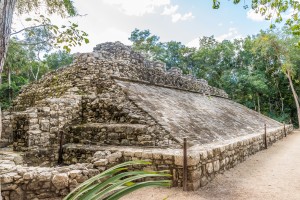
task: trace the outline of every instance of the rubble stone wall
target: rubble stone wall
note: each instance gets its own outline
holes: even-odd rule
[[[265,149],[265,133],[261,134],[257,134],[234,139],[234,140],[211,146],[203,147],[193,147],[189,149],[190,155],[188,159],[189,173],[188,181],[190,190],[194,190],[205,185],[213,179],[215,175],[221,172],[229,169],[246,160],[248,156],[252,155],[260,151]],[[267,142],[268,148],[277,141],[285,137],[285,133],[288,134],[293,130],[293,126],[289,124],[286,128],[282,127],[272,130],[267,131]]]
[[[78,146],[66,146],[68,156],[66,162],[71,165],[64,167],[49,168],[37,167],[25,167],[19,166],[9,167],[10,172],[1,176],[2,186],[2,195],[4,199],[18,199],[22,196],[25,200],[36,198],[39,200],[44,200],[55,197],[59,200],[64,196],[78,184],[92,176],[101,172],[109,167],[121,162],[133,160],[144,160],[151,161],[153,165],[134,167],[133,170],[168,170],[172,174],[173,186],[182,186],[183,166],[183,152],[179,149],[165,149],[149,148],[145,149],[130,147],[115,147],[111,146],[105,147],[86,146],[82,145],[80,153],[83,159],[79,161],[76,156],[78,152]],[[188,149],[188,190],[194,190],[205,185],[214,178],[217,174],[229,169],[242,162],[249,156],[265,148],[264,140],[265,134],[255,134],[251,136],[238,138],[233,141],[227,141],[222,144],[211,144],[210,146],[192,147]],[[277,129],[268,131],[267,136],[268,146],[270,147],[275,142],[284,137],[284,127]],[[293,128],[291,125],[287,125],[285,130],[288,135]],[[90,163],[77,164],[82,161],[87,161]],[[3,171],[9,169],[0,168]]]
[[[3,113],[2,111],[2,131],[0,141],[0,148],[6,146],[10,143],[12,142],[13,132],[13,127],[11,122],[13,118],[13,114],[12,116],[9,112],[4,111]]]
[[[222,90],[209,86],[205,80],[201,79],[197,79],[190,75],[183,75],[179,68],[174,67],[167,71],[165,69],[165,64],[158,61],[149,61],[140,54],[135,52],[128,46],[123,45],[122,43],[117,42],[115,43],[106,43],[98,45],[94,49],[94,53],[86,53],[78,54],[73,63],[67,67],[49,73],[38,81],[23,88],[20,94],[14,102],[13,106],[13,110],[24,110],[35,105],[37,101],[50,97],[60,97],[70,88],[77,86],[79,89],[78,93],[84,94],[95,90],[98,83],[108,80],[112,77],[123,78],[134,81],[138,81],[147,82],[151,84],[180,89],[212,95],[219,96],[227,98],[229,96]]]

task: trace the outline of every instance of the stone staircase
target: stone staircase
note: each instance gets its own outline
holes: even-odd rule
[[[139,124],[114,124],[92,123],[88,123],[84,124],[70,127],[70,131],[66,134],[65,139],[65,143],[85,144],[102,145],[126,145],[124,146],[136,145],[140,142],[144,141],[143,145],[147,143],[143,140],[147,140],[143,134],[147,131],[147,126]],[[151,140],[151,136],[148,137],[149,140],[148,145],[153,145]]]
[[[147,134],[148,130],[152,128],[147,125],[139,124],[118,123],[120,124],[94,123],[86,123],[79,125],[71,126],[68,132],[65,133],[62,149],[63,149],[62,153],[63,163],[68,164],[90,162],[95,152],[101,151],[105,151],[109,145],[109,149],[119,146],[155,146],[155,135]]]

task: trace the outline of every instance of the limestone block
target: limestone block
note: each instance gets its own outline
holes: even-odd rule
[[[161,153],[157,152],[154,152],[153,154],[153,158],[156,160],[160,160],[162,157]]]
[[[1,178],[0,179],[2,184],[6,183],[10,183],[13,182],[14,178],[14,176],[19,175],[17,173],[13,172],[9,173],[8,173],[1,175]]]
[[[27,185],[27,189],[30,190],[38,190],[39,188],[39,182],[37,181],[33,181],[31,182]]]
[[[26,172],[25,174],[24,172],[23,179],[25,180],[29,180],[33,179],[34,175],[33,172]]]
[[[109,163],[117,161],[117,159],[121,158],[122,157],[122,153],[118,151],[118,152],[113,153],[107,156],[108,161]]]
[[[153,157],[152,151],[148,151],[144,150],[142,153],[142,159],[152,159]]]
[[[93,157],[99,159],[103,159],[107,157],[107,156],[111,154],[111,152],[107,150],[105,151],[98,151],[94,153]]]
[[[42,107],[42,111],[45,112],[50,112],[51,108],[50,110],[50,107]]]
[[[174,156],[174,160],[176,161],[174,161],[175,165],[179,166],[183,166],[183,156],[178,154]]]
[[[82,175],[82,171],[80,170],[73,170],[69,172],[68,173],[68,174],[71,179],[75,179],[73,178],[78,177]]]
[[[219,160],[217,160],[213,162],[213,167],[215,172],[219,171],[220,167],[220,163]]]
[[[188,166],[193,166],[199,164],[200,160],[200,155],[196,154],[191,154],[193,155],[187,155],[187,162]]]
[[[13,183],[14,184],[2,184],[1,186],[1,190],[4,191],[11,190],[15,190],[18,186],[17,185]]]
[[[209,174],[213,172],[214,171],[213,164],[211,163],[207,163],[206,165],[206,169]]]
[[[41,120],[40,123],[40,129],[43,131],[49,131],[50,127],[50,125],[49,120]]]
[[[201,168],[199,168],[191,172],[191,179],[194,180],[200,180],[202,173],[202,172]]]
[[[41,173],[37,175],[37,179],[40,181],[50,181],[51,180],[51,176],[52,176],[51,172],[41,172]]]
[[[138,151],[134,153],[135,158],[136,157],[140,157],[138,158],[142,157],[142,152]]]
[[[106,166],[108,163],[108,159],[100,159],[94,162],[94,166],[98,167],[101,166]]]
[[[36,112],[32,112],[28,114],[29,118],[37,118],[38,117]]]
[[[213,149],[209,149],[208,151],[207,149],[207,155],[209,159],[210,157],[210,159],[214,157]]]
[[[207,177],[205,176],[204,175],[201,179],[200,186],[202,187],[206,185],[207,185],[208,181]]]
[[[34,131],[39,130],[40,127],[39,124],[34,124],[29,126],[29,130]]]
[[[52,179],[52,182],[54,186],[58,189],[62,189],[67,187],[68,185],[69,179],[67,173],[61,173],[59,174],[55,174]]]
[[[30,118],[29,121],[30,124],[37,124],[38,122],[38,118]]]
[[[207,151],[202,151],[201,150],[200,155],[201,160],[206,160],[208,156]]]

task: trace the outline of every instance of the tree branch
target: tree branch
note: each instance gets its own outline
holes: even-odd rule
[[[39,42],[33,43],[19,42],[13,42],[21,45],[35,45],[48,43],[50,41],[41,41]]]
[[[42,24],[38,25],[29,27],[27,27],[18,31],[11,33],[11,35],[14,35],[19,34],[19,33],[30,29],[42,27],[51,26],[51,24]]]

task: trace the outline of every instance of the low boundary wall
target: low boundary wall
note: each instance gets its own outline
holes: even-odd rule
[[[0,161],[0,172],[9,171],[8,173],[0,174],[2,186],[2,196],[4,200],[15,199],[31,199],[44,200],[52,198],[60,199],[65,195],[79,183],[115,164],[130,160],[149,160],[153,165],[140,167],[140,169],[151,170],[169,170],[172,175],[173,186],[182,186],[183,164],[183,153],[181,149],[167,149],[149,148],[145,149],[130,147],[103,146],[95,149],[95,153],[91,150],[85,155],[83,152],[80,157],[85,156],[86,163],[53,168],[37,167],[26,167],[18,165],[13,166]],[[244,161],[247,157],[261,150],[265,149],[265,133],[257,133],[214,144],[194,146],[188,149],[188,190],[195,190],[205,185],[215,177],[215,175],[233,167],[239,163]],[[267,130],[267,142],[269,146],[285,136],[284,129],[285,128],[281,127],[276,129]],[[64,161],[71,165],[73,159],[74,163],[78,161],[77,154],[72,152],[78,151],[79,147],[74,146],[70,147],[66,146],[70,156]],[[285,127],[287,136],[293,129],[292,124]],[[85,148],[83,144],[80,148]]]

